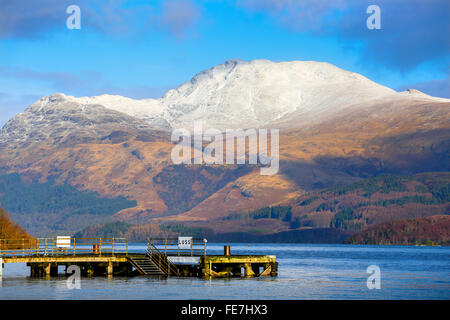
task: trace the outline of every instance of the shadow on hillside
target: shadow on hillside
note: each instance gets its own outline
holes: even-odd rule
[[[305,190],[315,190],[350,183],[360,179],[372,177],[384,173],[407,175],[411,175],[424,172],[441,172],[450,171],[450,130],[442,129],[438,130],[418,132],[408,134],[372,139],[366,146],[366,150],[377,150],[376,152],[372,151],[367,157],[355,156],[344,157],[322,156],[314,158],[312,163],[297,161],[280,161],[280,173]]]

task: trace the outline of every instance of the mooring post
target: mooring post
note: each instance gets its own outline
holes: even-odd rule
[[[206,246],[207,240],[205,239],[203,239],[204,245],[204,255],[206,258]]]

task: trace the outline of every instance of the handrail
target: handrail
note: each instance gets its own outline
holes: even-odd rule
[[[170,276],[171,271],[175,271],[175,275],[179,276],[179,272],[178,268],[174,265],[167,259],[167,255],[164,254],[160,252],[160,250],[152,244],[151,245],[149,241],[148,244],[147,255],[149,255],[154,263],[158,265],[161,270],[168,276]],[[158,260],[155,259],[156,255],[158,258]]]
[[[113,256],[117,254],[123,254],[128,255],[128,240],[125,238],[71,238],[71,243],[64,247],[58,247],[57,245],[56,238],[35,238],[31,239],[0,239],[0,256],[4,257],[33,256],[74,255],[89,255],[93,254],[104,255],[109,255]]]
[[[147,241],[157,248],[160,247],[160,250],[164,250],[164,254],[168,256],[170,255],[185,256],[202,256],[202,255],[206,256],[206,243],[207,243],[206,239],[192,238],[192,242],[190,248],[183,249],[179,247],[178,238],[169,238],[165,239],[159,238],[154,238]]]
[[[149,245],[147,251],[147,255],[149,255],[153,262],[158,265],[159,268],[168,276],[170,276],[171,269],[171,265],[172,266],[170,262],[167,258],[167,256],[163,255],[156,247],[152,246]],[[179,273],[178,269],[174,266],[176,275],[180,274]],[[158,259],[155,258],[157,257]]]

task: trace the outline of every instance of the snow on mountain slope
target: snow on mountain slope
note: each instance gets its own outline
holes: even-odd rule
[[[358,74],[346,71],[327,63],[308,61],[297,61],[276,63],[266,60],[255,60],[248,62],[237,60],[230,60],[225,63],[201,72],[177,88],[169,90],[162,98],[137,100],[115,95],[103,95],[94,97],[68,98],[72,101],[83,104],[98,104],[146,121],[155,126],[162,128],[192,127],[194,121],[202,120],[205,127],[212,127],[217,129],[260,127],[291,114],[334,112],[350,104],[391,94],[395,91],[377,84]]]
[[[102,105],[110,109],[121,112],[126,114],[146,121],[150,123],[160,120],[160,116],[163,111],[163,106],[160,100],[154,99],[148,99],[136,100],[118,95],[113,95],[103,94],[103,95],[91,97],[79,97],[81,98],[70,97],[69,99],[82,104],[97,104]],[[170,124],[157,124],[157,127],[170,128]]]
[[[149,139],[155,135],[160,135],[147,122],[120,112],[105,107],[99,104],[80,104],[75,98],[61,94],[55,94],[50,96],[42,98],[28,107],[25,111],[12,118],[0,131],[0,149],[6,147],[11,150],[20,147],[25,147],[33,143],[48,140],[51,144],[66,145],[77,143],[87,143],[106,138],[114,132],[114,135],[127,135],[131,134],[145,136]]]
[[[201,72],[177,88],[169,90],[162,98],[136,100],[116,95],[103,95],[92,97],[74,97],[60,94],[44,97],[32,105],[23,113],[16,116],[1,131],[10,134],[15,127],[15,137],[25,138],[27,132],[35,132],[28,127],[32,125],[37,129],[39,120],[44,122],[48,120],[59,121],[67,118],[63,115],[69,111],[71,117],[78,115],[81,120],[86,118],[97,123],[101,121],[123,122],[126,115],[138,121],[147,123],[150,127],[168,130],[182,127],[190,129],[195,121],[201,120],[205,128],[216,128],[222,130],[229,128],[251,128],[283,124],[279,127],[297,127],[321,119],[330,118],[344,110],[348,111],[350,106],[360,107],[381,99],[407,99],[450,100],[434,98],[415,91],[400,93],[378,84],[358,74],[346,71],[327,63],[310,61],[274,62],[266,60],[255,60],[247,62],[239,60],[230,60],[225,63]],[[101,106],[115,113],[103,118],[97,106]],[[61,123],[53,126],[46,126],[50,129],[61,128]],[[54,117],[58,113],[62,117]],[[36,135],[48,134],[43,132]]]
[[[220,129],[242,127],[259,127],[293,113],[319,112],[326,110],[333,112],[342,107],[351,103],[393,93],[393,90],[379,85],[357,74],[345,71],[330,64],[310,61],[299,61],[275,63],[267,60],[256,60],[248,62],[236,60],[231,60],[223,64],[199,73],[190,81],[183,84],[178,88],[168,91],[162,99],[165,106],[164,117],[173,127],[189,126],[194,120],[203,120],[209,126]]]

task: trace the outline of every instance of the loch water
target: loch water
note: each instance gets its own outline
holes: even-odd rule
[[[275,255],[279,264],[278,277],[258,278],[205,279],[197,278],[164,278],[139,276],[131,277],[81,277],[79,290],[67,287],[67,277],[63,274],[49,279],[29,277],[29,267],[24,264],[6,264],[0,282],[0,299],[61,299],[65,300],[142,299],[257,299],[265,300],[284,299],[450,299],[450,247],[386,246],[320,244],[262,244],[230,243],[232,254],[256,254]],[[369,274],[367,268],[374,265],[380,268],[380,289],[369,289],[367,285]],[[216,243],[208,243],[208,254],[222,254],[224,244]],[[129,251],[145,252],[146,248],[144,243],[129,244]]]

